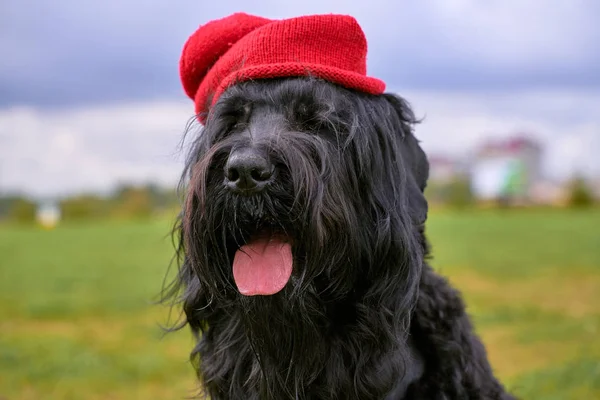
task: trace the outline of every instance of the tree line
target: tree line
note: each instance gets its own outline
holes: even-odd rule
[[[165,188],[152,184],[145,185],[121,185],[109,194],[103,195],[95,193],[88,193],[65,197],[52,201],[42,201],[23,195],[8,195],[0,196],[0,221],[28,224],[36,221],[40,208],[45,204],[53,204],[59,213],[61,221],[99,220],[116,218],[129,219],[141,219],[148,218],[168,212],[176,212],[180,205],[179,198],[174,188]]]
[[[181,200],[174,188],[164,188],[154,184],[140,185],[134,185],[125,184],[119,186],[109,194],[103,195],[91,193],[65,197],[53,202],[60,214],[60,221],[100,220],[105,219],[144,219],[163,214],[175,215],[181,207]],[[425,194],[431,205],[457,209],[463,209],[476,206],[478,202],[472,190],[470,182],[466,177],[457,177],[443,184],[432,182],[428,185]],[[41,206],[44,202],[22,195],[0,195],[0,222],[27,224],[35,223]],[[564,206],[575,208],[591,207],[598,203],[591,189],[584,179],[575,177],[567,185],[567,195]],[[496,206],[501,207],[510,207],[510,202],[506,199],[498,199]]]

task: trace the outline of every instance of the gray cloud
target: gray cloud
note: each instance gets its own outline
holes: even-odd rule
[[[592,0],[571,0],[567,2],[554,2],[551,8],[545,0],[480,2],[475,0],[436,0],[428,2],[399,2],[395,0],[377,0],[356,2],[313,0],[292,3],[270,0],[249,4],[240,0],[223,2],[136,0],[127,1],[107,0],[103,2],[11,0],[0,5],[0,52],[4,61],[0,64],[0,107],[21,104],[49,107],[183,97],[177,73],[177,65],[181,47],[186,39],[201,23],[239,10],[275,18],[314,13],[336,12],[353,14],[364,28],[370,43],[369,72],[386,80],[390,90],[431,89],[479,91],[539,87],[600,87],[600,56],[597,45],[600,38],[600,27],[592,20],[600,11],[600,4]]]
[[[88,191],[92,192],[110,190],[118,181],[135,182],[154,182],[173,185],[176,181],[183,166],[178,144],[191,112],[187,103],[175,102],[147,102],[117,105],[109,107],[99,106],[56,111],[21,107],[0,111],[0,189],[22,191],[38,196],[49,196]]]
[[[102,2],[10,0],[0,3],[0,189],[21,189],[39,196],[51,196],[88,190],[109,189],[118,181],[156,181],[171,184],[177,180],[183,162],[176,146],[193,108],[181,89],[177,69],[181,46],[198,25],[240,10],[272,18],[283,18],[303,14],[337,12],[356,16],[369,39],[369,73],[387,81],[389,90],[404,94],[426,120],[416,131],[427,151],[463,155],[484,138],[505,136],[520,130],[530,132],[546,146],[545,165],[550,176],[563,178],[576,171],[600,174],[600,122],[597,111],[600,107],[600,27],[594,20],[600,13],[600,3],[593,0],[554,1],[550,7],[547,0],[498,0],[482,2],[477,0],[431,0],[427,2],[315,0],[291,3],[269,0],[253,3],[234,0],[224,2],[137,0],[106,0]]]

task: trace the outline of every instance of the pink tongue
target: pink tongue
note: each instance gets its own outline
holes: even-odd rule
[[[292,273],[292,258],[291,245],[276,238],[263,238],[253,241],[243,246],[236,252],[233,263],[233,273],[234,279],[240,293],[247,296],[262,295],[272,295],[282,290],[287,283]]]

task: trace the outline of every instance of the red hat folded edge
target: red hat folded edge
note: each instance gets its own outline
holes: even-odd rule
[[[180,60],[180,76],[185,93],[195,102],[195,111],[201,123],[205,123],[208,112],[227,88],[234,84],[248,80],[289,77],[310,76],[326,80],[344,87],[372,94],[382,94],[385,89],[385,82],[366,75],[367,42],[363,31],[353,17],[333,14],[305,16],[280,20],[272,20],[243,13],[236,13],[224,18],[211,21],[197,29],[185,43]]]

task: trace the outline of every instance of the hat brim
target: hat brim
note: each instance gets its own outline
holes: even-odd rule
[[[369,94],[378,95],[384,93],[386,86],[382,80],[372,77],[326,65],[293,63],[274,63],[263,65],[251,66],[234,71],[222,80],[218,88],[212,92],[209,87],[200,87],[196,95],[196,112],[198,113],[205,107],[197,102],[210,91],[214,94],[211,97],[209,109],[214,106],[223,93],[230,87],[240,82],[252,80],[280,78],[303,77],[310,77],[319,78],[344,87],[348,89],[352,89]],[[197,115],[203,124],[206,119],[207,115]]]

